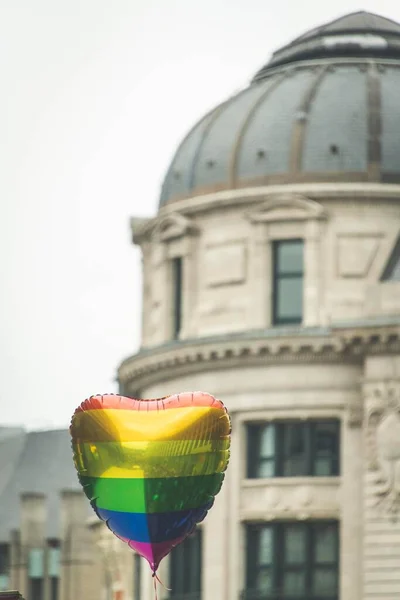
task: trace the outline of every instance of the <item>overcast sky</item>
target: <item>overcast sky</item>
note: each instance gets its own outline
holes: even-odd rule
[[[139,251],[130,244],[129,217],[155,215],[162,178],[180,138],[205,111],[243,86],[274,50],[310,28],[356,10],[369,10],[400,21],[400,2],[336,0],[330,3],[310,0],[201,0],[0,0],[1,87],[0,102],[1,197],[0,242],[1,289],[0,300],[0,424],[23,424],[31,428],[66,427],[76,406],[90,394],[114,392],[116,367],[121,360],[138,349],[140,338],[141,283]]]

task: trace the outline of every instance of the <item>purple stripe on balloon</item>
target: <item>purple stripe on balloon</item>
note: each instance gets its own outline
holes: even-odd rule
[[[171,550],[174,547],[180,543],[185,539],[185,535],[181,537],[164,542],[155,543],[137,542],[133,540],[129,540],[122,538],[121,539],[126,542],[129,546],[131,548],[138,553],[148,561],[152,570],[156,571],[160,562]]]

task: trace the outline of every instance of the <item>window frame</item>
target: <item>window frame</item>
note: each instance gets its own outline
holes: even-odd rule
[[[272,477],[340,477],[341,467],[340,455],[341,445],[341,424],[340,419],[334,417],[316,418],[307,419],[279,419],[268,421],[246,422],[247,454],[246,479],[268,479]],[[289,474],[285,473],[285,454],[284,450],[286,434],[290,427],[303,430],[304,444],[304,472]],[[317,474],[317,463],[318,455],[316,449],[316,435],[318,427],[329,425],[334,427],[335,441],[334,449],[328,458],[330,463],[330,473],[323,475]],[[263,430],[269,427],[273,427],[275,431],[274,442],[274,454],[270,457],[263,457],[260,452],[260,441]],[[258,474],[263,471],[260,467],[265,460],[272,461],[273,467],[273,474],[268,477]]]
[[[339,600],[340,572],[340,521],[333,519],[321,519],[301,522],[290,520],[285,520],[267,523],[250,522],[245,524],[245,542],[246,560],[245,589],[242,594],[242,600],[323,600]],[[304,532],[305,547],[304,560],[291,566],[286,560],[285,542],[285,534],[290,527]],[[333,525],[335,526],[334,545],[334,560],[324,563],[316,562],[315,557],[318,532]],[[315,582],[315,576],[322,563],[325,571],[329,570],[334,573],[336,582],[336,589],[331,596],[322,596],[312,593]],[[295,596],[285,593],[283,587],[285,576],[289,572],[304,572],[304,594]],[[270,530],[272,542],[271,561],[268,565],[261,563],[259,559],[260,551],[260,535],[263,530]],[[270,568],[272,582],[271,592],[259,590],[256,586],[259,573],[266,568]]]
[[[297,325],[302,325],[304,318],[304,275],[305,271],[304,262],[305,240],[302,238],[289,238],[272,240],[272,290],[272,326]],[[302,304],[300,316],[289,318],[283,318],[279,316],[279,282],[283,280],[290,280],[299,279],[301,283]],[[302,259],[302,267],[300,271],[279,272],[278,258],[279,250],[283,246],[292,244],[294,243],[301,243]]]

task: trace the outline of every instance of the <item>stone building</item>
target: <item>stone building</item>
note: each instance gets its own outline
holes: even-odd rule
[[[143,330],[141,351],[122,362],[118,373],[123,394],[153,399],[186,389],[208,391],[225,402],[231,413],[233,429],[231,461],[223,490],[198,533],[197,542],[189,541],[180,555],[165,561],[163,574],[173,589],[171,598],[213,600],[398,600],[400,593],[400,56],[400,24],[368,13],[355,13],[308,32],[274,53],[270,61],[254,76],[249,87],[212,110],[193,127],[176,152],[163,184],[158,214],[153,218],[132,220],[133,242],[141,247],[143,259]],[[142,600],[151,599],[150,582],[143,578]]]
[[[160,597],[176,600],[394,600],[400,599],[400,86],[400,24],[369,13],[355,13],[308,32],[276,52],[245,89],[204,116],[183,140],[166,175],[157,216],[147,219],[132,219],[133,242],[141,247],[143,258],[143,321],[141,350],[120,365],[118,372],[121,393],[132,397],[155,398],[186,390],[204,390],[224,400],[231,414],[233,427],[231,460],[224,486],[205,522],[160,566],[160,576],[173,591],[159,590]],[[111,535],[92,514],[76,483],[67,432],[27,433],[10,430],[0,432],[0,586],[19,589],[27,600],[154,600],[149,566]]]

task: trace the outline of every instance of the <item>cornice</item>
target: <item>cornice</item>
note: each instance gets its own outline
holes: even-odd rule
[[[246,204],[253,202],[267,202],[270,198],[294,196],[301,196],[313,200],[350,200],[354,201],[361,200],[400,200],[400,184],[390,183],[366,182],[324,182],[286,183],[250,186],[228,190],[215,191],[175,200],[159,208],[158,216],[163,216],[177,211],[187,215],[209,209]]]
[[[268,330],[215,338],[202,338],[173,343],[149,349],[145,349],[123,361],[118,370],[118,379],[121,385],[133,392],[158,382],[193,373],[218,369],[240,368],[246,366],[260,366],[268,364],[319,363],[333,363],[352,362],[359,364],[366,355],[384,353],[400,353],[400,324],[389,324],[372,327],[355,327],[344,329],[302,329],[280,332],[273,330]]]

